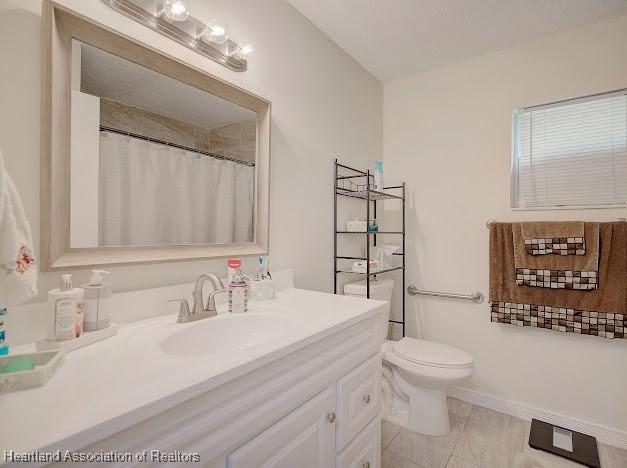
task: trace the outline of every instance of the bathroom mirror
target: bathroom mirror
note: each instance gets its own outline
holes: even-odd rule
[[[268,187],[270,102],[82,18],[54,2],[46,2],[44,42],[47,77],[45,110],[42,201],[44,228],[42,234],[42,266],[43,270],[90,266],[214,258],[228,256],[266,253],[268,242]]]

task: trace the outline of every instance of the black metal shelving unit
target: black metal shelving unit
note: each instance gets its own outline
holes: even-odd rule
[[[400,185],[384,187],[381,191],[372,189],[374,177],[370,170],[364,171],[341,164],[335,158],[334,169],[334,292],[337,295],[337,282],[339,274],[352,274],[365,276],[366,282],[367,297],[370,298],[370,280],[377,275],[394,271],[400,271],[402,276],[402,320],[390,320],[390,322],[401,325],[403,338],[405,334],[405,286],[406,260],[405,253],[406,219],[405,211],[406,189],[405,181]],[[377,202],[383,200],[399,200],[402,204],[402,229],[398,231],[383,231],[369,232],[342,231],[337,229],[338,201],[339,196],[366,200],[366,220],[367,226],[370,219],[377,219]],[[370,260],[371,242],[375,247],[379,235],[402,235],[402,251],[394,254],[402,257],[402,265],[372,272],[370,270],[370,262],[366,261],[366,273],[359,273],[338,269],[338,260]],[[338,239],[339,235],[363,235],[366,241],[366,258],[338,255]]]

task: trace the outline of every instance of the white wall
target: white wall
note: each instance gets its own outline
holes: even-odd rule
[[[272,101],[271,193],[270,210],[270,252],[273,269],[294,267],[296,286],[325,291],[332,291],[332,190],[333,158],[339,155],[346,162],[361,166],[380,158],[382,150],[382,85],[287,3],[280,0],[189,0],[190,9],[195,16],[206,19],[219,18],[229,25],[234,36],[254,42],[256,50],[245,73],[235,73],[140,25],[110,9],[102,1],[62,0],[61,3],[112,28],[247,89]],[[15,180],[33,228],[36,245],[39,241],[40,93],[41,81],[40,0],[3,0],[0,5],[0,104],[0,145],[5,155],[7,168]],[[112,268],[111,278],[117,291],[188,282],[206,271],[225,273],[225,261],[199,262]],[[42,274],[39,283],[40,299],[44,298],[47,290],[56,286],[59,274]],[[75,284],[88,280],[88,270],[76,271]],[[8,342],[15,342],[21,331],[12,329],[9,319]]]
[[[385,84],[384,89],[384,163],[387,178],[405,178],[410,190],[409,212],[408,283],[429,289],[466,293],[478,290],[488,293],[488,232],[484,223],[491,218],[498,220],[569,219],[611,220],[625,215],[623,210],[551,211],[512,211],[509,207],[511,110],[517,106],[538,104],[627,86],[627,16]],[[491,395],[627,432],[627,405],[624,398],[627,385],[627,341],[568,335],[542,330],[492,324],[487,304],[478,305],[441,300],[409,298],[410,334],[453,345],[473,353],[476,360],[476,375],[464,387]]]

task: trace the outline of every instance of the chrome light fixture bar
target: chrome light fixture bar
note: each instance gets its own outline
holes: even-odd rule
[[[254,51],[249,44],[241,44],[229,38],[223,26],[216,26],[215,22],[204,22],[190,15],[183,0],[101,0],[108,6],[141,24],[234,71],[241,72],[247,70],[247,61],[246,56]]]

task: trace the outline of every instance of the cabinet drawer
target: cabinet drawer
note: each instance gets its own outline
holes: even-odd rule
[[[338,452],[342,451],[350,441],[366,427],[375,416],[379,415],[381,407],[380,392],[381,366],[381,355],[377,354],[337,382],[337,412],[338,416],[337,439],[337,448]]]
[[[342,453],[337,456],[336,468],[380,468],[381,454],[381,417],[377,416],[367,427],[364,431],[355,438]]]

